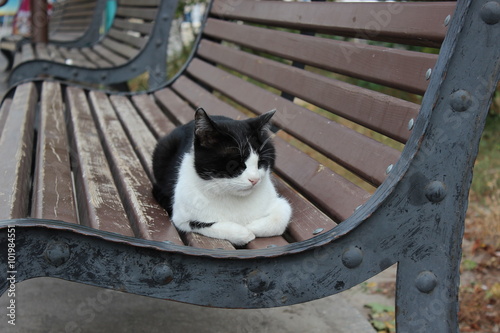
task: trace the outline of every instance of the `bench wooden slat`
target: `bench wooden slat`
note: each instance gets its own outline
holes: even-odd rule
[[[205,58],[225,66],[292,95],[298,97],[319,107],[346,118],[359,124],[388,136],[401,142],[405,142],[409,135],[407,124],[409,120],[415,118],[420,107],[413,103],[327,77],[254,55],[250,54],[208,41],[203,40],[198,53]]]
[[[102,40],[102,45],[110,50],[115,53],[119,55],[124,57],[124,59],[128,59],[132,58],[138,54],[138,50],[135,48],[128,45],[123,44],[112,39],[108,37]]]
[[[184,124],[194,119],[194,112],[192,107],[191,107],[174,92],[170,88],[167,88],[156,91],[154,94],[158,104],[160,105],[171,114],[175,114],[176,119],[178,119],[180,123]]]
[[[36,172],[33,199],[32,217],[38,218],[60,220],[72,223],[78,222],[74,196],[70,163],[70,150],[67,135],[61,88],[59,84],[51,82],[44,82],[42,89],[40,115],[40,127],[38,143]]]
[[[153,27],[153,23],[143,22],[139,23],[137,22],[133,22],[123,19],[119,18],[115,18],[115,19],[113,23],[113,27],[118,28],[123,30],[127,30],[140,32],[140,33],[149,35],[152,31]]]
[[[0,177],[0,219],[9,219],[24,218],[28,216],[29,203],[30,179],[30,171],[32,164],[32,150],[34,138],[33,124],[35,115],[36,102],[38,97],[35,85],[32,83],[27,83],[19,86],[14,95],[5,123],[0,140],[0,170],[2,170]]]
[[[320,211],[297,191],[293,189],[281,179],[279,177],[274,183],[278,192],[289,201],[293,210],[292,218],[286,232],[290,234],[294,241],[301,241],[309,239],[321,233],[328,231],[337,225],[337,223]]]
[[[396,162],[399,158],[400,152],[363,135],[355,131],[305,109],[264,89],[231,75],[219,68],[210,65],[194,58],[187,71],[205,84],[219,91],[223,91],[225,95],[253,111],[259,114],[275,108],[279,111],[273,119],[276,125],[297,137],[313,147],[318,149],[336,162],[372,183],[377,185],[381,184],[386,177],[385,171],[388,165]]]
[[[156,137],[161,137],[169,133],[176,127],[165,115],[162,111],[153,101],[149,96],[145,95],[136,95],[131,98],[137,109],[138,109],[148,125],[148,126]]]
[[[273,236],[275,237],[257,238],[247,244],[246,247],[248,249],[264,249],[273,247],[284,246],[289,244],[283,237],[279,236]]]
[[[92,91],[89,96],[98,128],[103,139],[103,143],[109,157],[110,166],[120,193],[129,216],[133,219],[137,236],[146,239],[161,241],[169,241],[179,245],[183,244],[176,229],[170,222],[165,210],[155,202],[151,192],[150,180],[147,176],[142,165],[132,147],[113,107],[106,94],[98,91]]]
[[[127,97],[118,95],[111,95],[110,100],[116,110],[120,110],[117,113],[118,117],[123,124],[123,127],[135,150],[142,164],[144,169],[147,173],[150,180],[154,179],[152,171],[152,153],[157,141],[155,137],[151,132],[144,121],[138,113],[131,102]]]
[[[226,0],[215,0],[211,10],[211,14],[227,19],[241,20],[256,23],[274,25],[282,27],[291,27],[295,29],[318,31],[352,37],[385,41],[394,41],[411,44],[437,46],[443,41],[446,32],[446,28],[443,23],[446,16],[454,13],[455,3],[435,2],[431,11],[426,3],[365,3],[361,6],[356,3],[342,3],[296,2],[292,3],[268,1],[240,1],[236,3]]]
[[[75,174],[75,182],[77,190],[77,200],[81,221],[88,221],[90,227],[106,231],[118,233],[127,236],[135,236],[127,217],[116,187],[93,120],[88,102],[84,91],[75,87],[69,87],[66,91],[67,104],[70,114],[71,132],[74,136],[71,141],[75,160],[72,161]]]
[[[310,36],[300,34],[268,29],[213,19],[208,20],[203,33],[211,37],[231,42],[298,62],[376,83],[422,95],[426,90],[428,82],[425,77],[426,72],[429,68],[433,68],[437,59],[437,55],[382,47]],[[386,67],[387,62],[391,64],[390,68]],[[244,40],[240,37],[244,35]]]
[[[150,8],[132,7],[117,7],[116,17],[123,17],[138,18],[148,20],[153,20],[156,18],[157,10],[154,8],[148,9]]]
[[[131,35],[126,32],[120,31],[116,29],[112,28],[108,31],[108,35],[118,42],[121,43],[128,45],[134,46],[136,48],[142,48],[147,44],[147,40],[143,38],[134,36]]]
[[[99,54],[95,52],[92,48],[88,47],[84,48],[81,48],[80,51],[88,58],[90,62],[96,65],[96,67],[102,68],[103,67],[108,67],[112,66],[112,63],[105,59]]]
[[[162,0],[120,0],[120,4],[122,4],[128,6],[156,6],[160,5],[161,1]]]
[[[353,213],[356,207],[364,203],[370,197],[369,193],[335,173],[312,158],[293,147],[280,138],[276,137],[273,142],[276,148],[276,172],[287,181],[297,187],[301,193],[314,202],[317,203],[320,208],[337,221],[343,221]]]
[[[124,57],[114,53],[110,50],[106,48],[101,45],[95,45],[92,49],[98,54],[106,61],[111,63],[116,66],[120,65],[126,62],[127,62],[127,58]]]

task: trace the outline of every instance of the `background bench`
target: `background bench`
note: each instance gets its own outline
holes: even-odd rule
[[[171,22],[174,18],[177,0],[118,0],[117,10],[113,24],[103,38],[90,46],[76,47],[57,46],[52,44],[23,44],[9,78],[9,84],[13,85],[24,80],[35,78],[40,75],[47,75],[67,80],[108,85],[123,83],[146,72],[149,72],[149,85],[151,89],[157,87],[166,80],[166,62],[168,38]]]
[[[312,3],[215,0],[188,65],[168,85],[147,94],[106,93],[50,81],[22,84],[4,100],[0,113],[0,155],[17,157],[0,161],[2,196],[0,206],[1,248],[7,248],[7,227],[15,227],[17,282],[38,276],[49,276],[154,297],[216,307],[247,308],[286,306],[342,292],[398,262],[396,302],[398,332],[445,332],[457,330],[459,267],[464,219],[474,160],[491,97],[499,78],[500,50],[495,42],[500,36],[499,1],[469,0],[454,2],[356,3]],[[151,196],[151,153],[158,137],[191,120],[198,105],[210,113],[243,118],[275,109],[276,187],[293,204],[294,216],[284,236],[256,239],[240,250],[225,242],[190,233],[180,235]],[[8,272],[7,263],[0,263],[0,272]]]
[[[89,46],[98,41],[101,36],[100,29],[102,28],[103,16],[106,4],[106,0],[67,0],[54,3],[52,13],[48,25],[48,35],[49,43],[55,47],[62,46],[68,48]],[[13,35],[2,38],[0,42],[0,49],[7,59],[8,63],[6,70],[10,70],[14,64],[15,53],[19,54],[15,62],[17,64],[22,61],[21,53],[16,53],[21,49],[23,44],[30,43],[30,39],[17,35]]]

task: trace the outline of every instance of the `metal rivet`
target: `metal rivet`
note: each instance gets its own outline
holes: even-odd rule
[[[54,266],[58,267],[67,262],[70,257],[70,249],[67,243],[61,242],[52,242],[47,245],[45,252],[45,255],[48,262]]]
[[[457,112],[463,112],[470,108],[472,104],[472,97],[468,91],[462,90],[458,90],[454,92],[453,92],[450,97],[450,104],[453,110]]]
[[[363,255],[362,250],[357,247],[353,246],[344,251],[342,255],[342,263],[348,268],[354,268],[360,265],[363,259]]]
[[[435,274],[429,271],[424,271],[420,273],[419,273],[415,281],[415,284],[418,290],[423,293],[429,293],[434,290],[434,289],[437,285],[437,278]]]
[[[491,1],[483,5],[483,6],[480,11],[480,15],[483,21],[489,25],[493,25],[498,23],[499,21],[500,23],[500,3],[499,3],[495,1]]]
[[[46,71],[47,70],[49,69],[49,65],[47,64],[43,64],[42,67],[42,69]]]
[[[430,67],[426,72],[425,76],[426,80],[429,80],[431,76],[432,72],[432,70]]]
[[[319,228],[315,229],[312,233],[314,235],[316,235],[324,231],[324,228]]]
[[[271,244],[266,247],[268,248],[274,248],[278,246],[274,244],[273,244]]]
[[[408,125],[408,130],[412,130],[414,126],[414,122],[415,122],[413,118],[409,120]]]
[[[72,72],[72,75],[75,77],[77,77],[79,73],[78,74],[78,70],[77,72],[76,70]]]
[[[157,39],[155,43],[156,47],[160,47],[162,44],[162,39]]]
[[[107,74],[102,74],[101,76],[101,80],[106,80],[107,78]]]
[[[386,174],[388,174],[392,171],[393,167],[393,164],[390,164],[386,169]]]
[[[446,196],[446,189],[445,184],[439,181],[431,181],[425,188],[425,195],[427,199],[431,202],[436,203],[441,202]]]
[[[158,264],[154,267],[153,267],[151,275],[152,275],[152,279],[157,283],[164,285],[170,283],[173,279],[173,272],[171,268],[166,264],[164,263],[160,263],[162,264]]]
[[[445,28],[447,26],[448,26],[451,20],[451,15],[449,15],[445,18],[444,23]]]
[[[267,290],[268,290],[270,285],[269,280],[262,272],[258,270],[254,270],[247,276],[246,281],[247,288],[252,292],[255,293],[261,293]]]

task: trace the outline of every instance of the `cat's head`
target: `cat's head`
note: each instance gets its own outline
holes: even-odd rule
[[[195,168],[197,173],[202,179],[210,181],[210,185],[214,191],[221,191],[226,194],[242,196],[247,195],[266,178],[274,165],[275,151],[270,139],[269,129],[271,117],[275,114],[275,110],[266,113],[254,118],[243,120],[236,120],[219,116],[208,116],[204,109],[200,108],[195,113],[195,135],[194,144]]]

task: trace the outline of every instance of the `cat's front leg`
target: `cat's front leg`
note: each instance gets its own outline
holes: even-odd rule
[[[239,224],[232,222],[224,222],[202,223],[195,223],[191,222],[189,223],[191,231],[210,237],[215,238],[228,240],[233,244],[239,246],[244,245],[255,239],[255,235],[247,228]]]
[[[289,222],[292,214],[292,210],[290,205],[286,199],[279,197],[272,206],[269,213],[265,216],[261,218],[255,220],[246,226],[256,237],[268,237],[282,235],[286,229]]]

